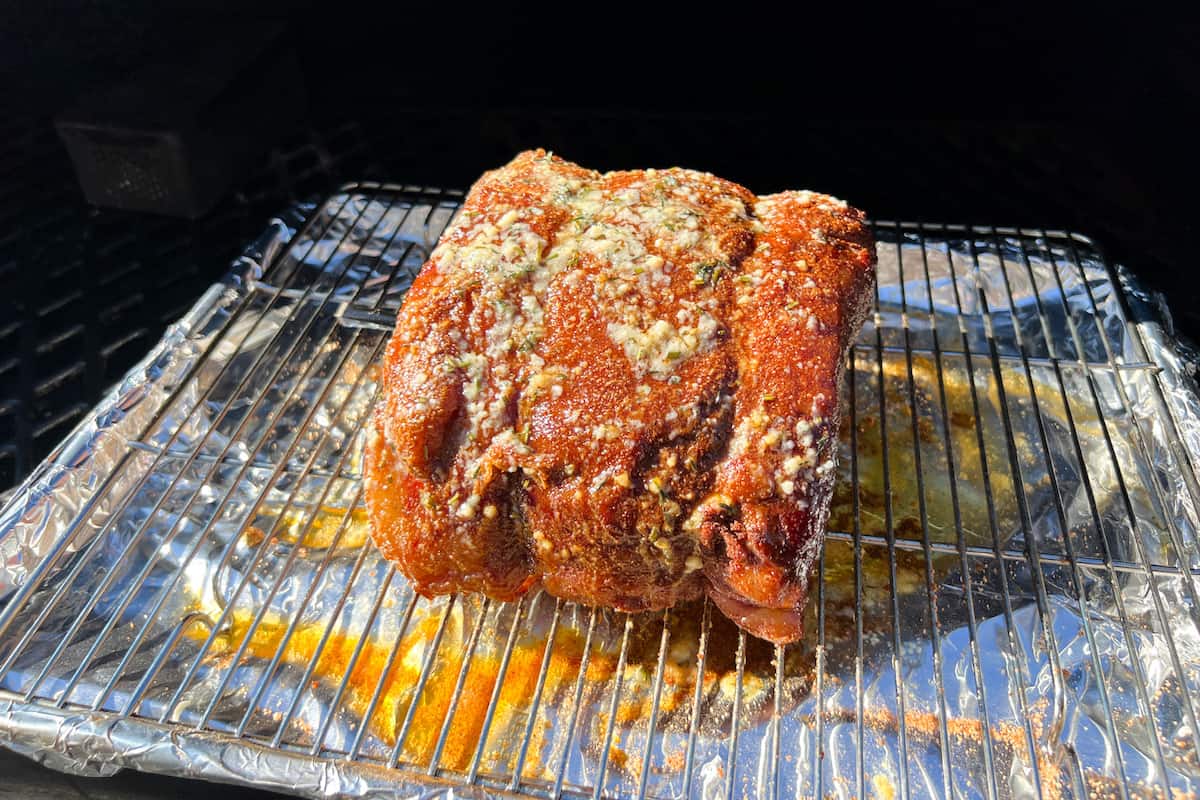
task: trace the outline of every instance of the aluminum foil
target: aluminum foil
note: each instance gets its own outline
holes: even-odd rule
[[[1104,792],[1174,798],[1200,791],[1196,714],[1200,701],[1200,555],[1193,453],[1200,453],[1200,405],[1188,360],[1159,304],[1126,271],[1110,270],[1093,244],[1070,234],[879,224],[879,311],[857,340],[847,372],[839,486],[803,641],[781,651],[743,634],[703,603],[635,617],[565,605],[541,593],[511,605],[475,597],[420,599],[368,543],[360,491],[361,426],[372,405],[377,361],[405,289],[457,207],[454,194],[358,186],[282,216],[15,493],[0,516],[0,743],[61,770],[102,775],[129,768],[265,787],[313,797],[421,797],[598,791],[609,796],[1078,797]]]

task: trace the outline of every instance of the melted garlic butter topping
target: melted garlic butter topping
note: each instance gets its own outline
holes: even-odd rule
[[[547,213],[541,207],[502,210],[494,222],[478,222],[468,213],[461,214],[432,257],[443,263],[455,259],[479,278],[482,297],[495,308],[495,322],[489,331],[487,358],[494,359],[515,349],[532,353],[542,335],[547,290],[558,275],[566,282],[590,281],[594,304],[606,317],[608,338],[624,353],[637,376],[665,380],[685,361],[712,348],[723,334],[723,326],[703,303],[673,296],[672,276],[683,261],[699,265],[694,279],[698,284],[713,280],[715,271],[728,268],[730,257],[704,226],[697,183],[712,177],[684,170],[646,171],[645,178],[612,193],[547,168],[543,177],[548,188],[543,200],[547,207],[565,208],[570,217],[549,243],[530,226],[530,219]],[[746,226],[750,221],[744,202],[734,196],[717,200],[719,210]],[[673,316],[656,316],[654,309],[677,307]],[[582,258],[599,267],[587,274],[580,268]],[[455,230],[472,231],[466,240],[456,244]]]
[[[786,264],[771,255],[769,243],[759,250],[766,264],[743,274],[736,264],[746,253],[730,253],[713,231],[737,229],[758,235],[777,212],[768,198],[750,208],[712,175],[679,169],[644,171],[615,190],[597,187],[615,174],[586,179],[557,169],[548,155],[533,162],[533,179],[542,194],[539,202],[460,213],[430,256],[434,263],[457,266],[443,274],[476,296],[474,315],[487,313],[484,342],[470,341],[457,330],[448,331],[459,354],[444,365],[448,371],[461,371],[468,428],[467,491],[450,496],[447,509],[460,520],[496,516],[496,507],[483,503],[478,483],[470,489],[485,460],[507,459],[510,473],[521,457],[530,455],[526,430],[514,430],[513,400],[533,401],[544,393],[559,398],[567,381],[587,367],[547,364],[537,350],[545,331],[545,309],[556,286],[589,293],[610,341],[624,354],[638,382],[637,396],[648,397],[654,381],[676,382],[680,366],[715,347],[726,334],[714,288],[719,278],[733,279],[733,303],[739,308],[752,304],[765,281],[782,282],[803,292],[817,289],[803,260]],[[833,450],[813,438],[824,422],[815,402],[812,419],[791,423],[760,408],[736,425],[730,450],[732,457],[751,450],[772,454],[768,480],[779,494],[806,506],[801,486],[831,476]],[[636,418],[604,421],[587,428],[593,449],[644,423]],[[786,311],[814,333],[824,328],[799,302],[788,304]],[[629,474],[608,474],[611,470],[593,476],[591,491],[607,481],[628,487]],[[799,201],[844,210],[841,200],[798,192]],[[697,505],[683,529],[694,523],[704,506],[722,501],[716,494]],[[666,414],[667,421],[700,413],[694,404]],[[701,565],[693,556],[686,566],[690,572]]]

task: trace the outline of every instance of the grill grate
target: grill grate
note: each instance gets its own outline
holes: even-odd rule
[[[325,193],[340,182],[339,176],[383,171],[377,160],[368,159],[363,131],[355,124],[309,131],[286,140],[247,177],[240,191],[204,220],[190,221],[92,208],[83,201],[67,155],[48,120],[18,120],[9,124],[0,140],[0,173],[5,179],[0,195],[0,493],[19,483],[159,337],[221,273],[243,243],[260,232],[262,220],[300,198]]]
[[[810,606],[808,638],[788,648],[769,646],[732,627],[706,603],[635,616],[577,607],[540,594],[510,605],[469,597],[422,600],[367,546],[358,477],[362,430],[375,387],[373,373],[404,290],[460,201],[455,192],[370,185],[337,194],[312,216],[276,259],[201,318],[174,388],[0,615],[0,694],[38,707],[86,710],[221,736],[305,757],[358,762],[500,791],[601,796],[1087,796],[1098,791],[1165,797],[1196,787],[1200,551],[1197,546],[1195,472],[1111,270],[1089,241],[1064,233],[879,222],[878,311],[849,354],[841,480]],[[1189,493],[1173,493],[1167,475],[1182,476]]]

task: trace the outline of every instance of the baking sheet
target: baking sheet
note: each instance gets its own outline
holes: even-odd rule
[[[699,604],[636,617],[574,607],[539,594],[514,607],[470,597],[421,601],[366,542],[357,463],[379,354],[406,287],[458,205],[455,194],[358,186],[282,215],[18,491],[0,518],[0,742],[60,769],[104,775],[123,767],[257,785],[314,797],[576,791],[614,796],[1077,797],[1107,789],[1164,797],[1200,790],[1195,714],[1200,685],[1196,479],[1188,454],[1200,452],[1200,408],[1185,351],[1167,335],[1160,309],[1127,272],[1110,270],[1090,241],[1064,234],[879,223],[879,310],[851,353],[838,490],[805,640],[778,653]]]

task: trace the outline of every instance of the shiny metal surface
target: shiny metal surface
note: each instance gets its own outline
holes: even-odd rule
[[[367,542],[359,478],[362,427],[375,392],[374,370],[403,293],[460,200],[453,192],[373,185],[350,187],[319,206],[284,214],[0,511],[0,742],[62,769],[101,775],[123,766],[282,789],[307,796],[561,795],[601,797],[988,797],[1181,796],[1200,790],[1196,697],[1200,697],[1200,501],[1193,453],[1200,452],[1200,399],[1151,299],[1083,237],[1056,232],[876,222],[880,260],[877,311],[849,355],[839,488],[801,643],[771,647],[736,629],[705,602],[640,616],[577,607],[538,593],[511,605],[474,597],[420,599]]]

